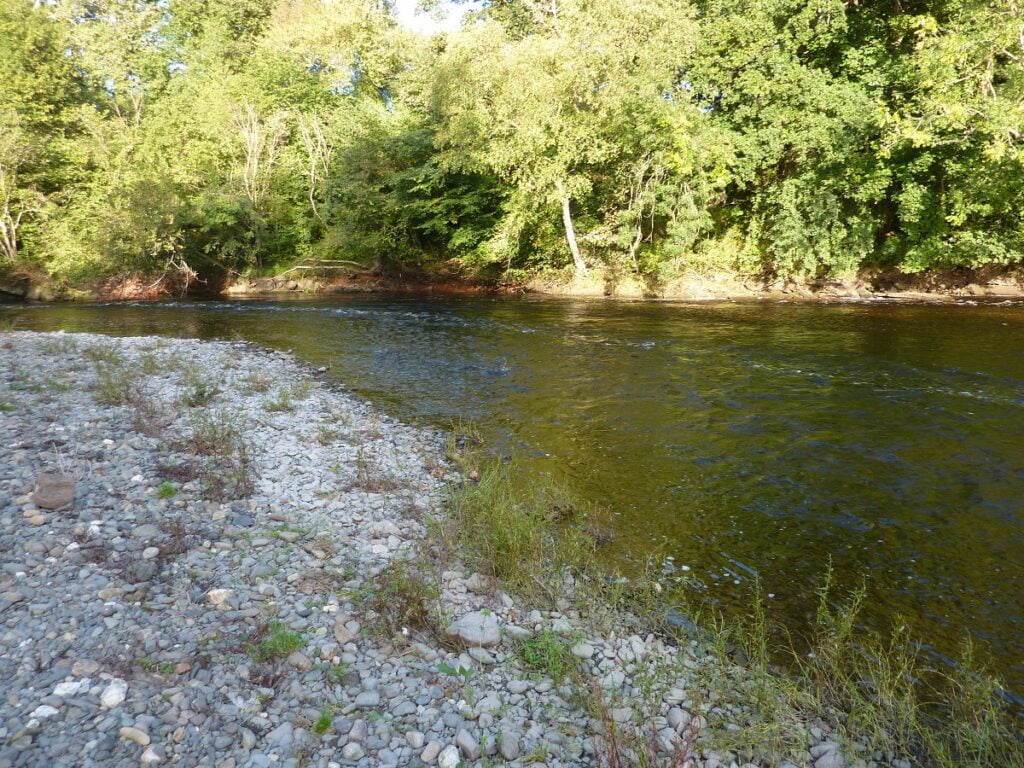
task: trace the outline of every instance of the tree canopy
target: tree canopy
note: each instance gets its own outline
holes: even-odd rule
[[[693,269],[818,278],[879,266],[908,272],[1024,261],[1024,7],[1012,0],[490,0],[468,14],[461,30],[424,37],[399,27],[388,0],[0,0],[0,271],[44,275],[68,283],[128,272],[261,273],[303,264],[346,263],[395,274],[445,273],[509,281],[546,271],[577,273],[595,269],[659,280]]]

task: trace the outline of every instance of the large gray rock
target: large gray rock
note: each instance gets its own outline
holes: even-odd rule
[[[455,739],[455,744],[463,756],[468,760],[476,760],[480,754],[479,744],[471,734],[466,729],[460,729],[457,733]]]
[[[33,496],[33,502],[39,507],[47,509],[59,509],[73,504],[75,491],[75,481],[72,476],[64,473],[43,473],[37,476]]]
[[[498,645],[501,640],[500,627],[496,616],[489,612],[477,611],[466,614],[455,621],[447,628],[446,635],[452,640],[469,647],[490,647]]]
[[[518,759],[520,754],[519,735],[515,731],[509,730],[502,730],[499,742],[499,747],[500,753],[505,760],[510,762]]]

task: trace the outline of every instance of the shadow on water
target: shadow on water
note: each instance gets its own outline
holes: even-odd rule
[[[525,457],[526,471],[554,473],[617,516],[617,554],[636,560],[655,550],[667,554],[667,568],[686,569],[710,599],[727,608],[744,606],[753,578],[760,578],[774,614],[795,628],[805,625],[815,605],[814,589],[830,559],[840,584],[854,586],[867,577],[870,621],[882,626],[900,614],[937,654],[954,656],[967,630],[991,651],[995,668],[1018,690],[1024,689],[1024,519],[1024,306],[980,306],[718,304],[653,304],[598,301],[361,297],[315,300],[2,307],[23,328],[244,339],[294,351],[401,418],[446,426],[455,418],[477,421],[490,446]]]

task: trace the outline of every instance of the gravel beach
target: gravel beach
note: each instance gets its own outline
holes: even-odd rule
[[[592,630],[567,603],[561,612],[531,610],[457,561],[417,563],[436,574],[435,631],[397,627],[381,631],[381,576],[396,564],[423,557],[430,519],[443,516],[444,486],[456,473],[445,463],[443,434],[397,423],[287,354],[231,342],[13,332],[0,336],[0,767],[173,765],[230,768],[528,764],[560,766],[609,764],[608,737],[635,729],[662,764],[711,768],[746,764],[737,754],[711,750],[705,715],[714,704],[694,695],[698,658],[693,647],[674,647],[654,635]],[[568,683],[536,672],[518,651],[532,636],[566,637],[582,673],[609,703],[600,717],[586,707]],[[826,731],[812,727],[813,743],[802,764],[819,768],[876,765],[866,757],[848,761]]]

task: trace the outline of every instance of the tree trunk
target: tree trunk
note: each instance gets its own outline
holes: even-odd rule
[[[574,266],[577,275],[581,275],[587,272],[587,266],[580,253],[575,234],[571,216],[570,205],[570,201],[568,197],[563,195],[561,201],[563,222],[566,236],[573,259]]]

